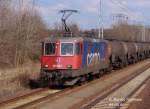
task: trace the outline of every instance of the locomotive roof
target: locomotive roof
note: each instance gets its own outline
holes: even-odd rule
[[[85,41],[92,41],[96,42],[100,41],[100,39],[96,38],[92,38],[82,37],[47,37],[49,38],[45,38],[44,41],[45,42],[54,42],[60,40],[61,41],[65,41],[63,42],[68,41],[66,42],[70,41],[71,42],[84,40]],[[101,41],[102,41],[103,40],[101,40]]]

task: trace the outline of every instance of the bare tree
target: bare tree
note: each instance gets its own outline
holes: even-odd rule
[[[4,63],[8,65],[17,66],[21,64],[22,64],[29,59],[34,57],[36,55],[34,54],[39,55],[39,47],[42,34],[41,33],[46,30],[46,27],[42,20],[42,19],[39,14],[34,7],[35,7],[35,1],[29,3],[31,4],[25,4],[25,0],[15,0],[18,1],[15,5],[17,7],[13,8],[12,6],[14,1],[10,0],[0,0],[0,44],[0,50],[4,52],[0,52],[0,63]],[[39,44],[39,45],[37,44],[38,42]]]
[[[140,41],[138,42],[142,41],[142,34],[141,30],[142,26],[140,25],[134,25],[124,24],[120,24],[118,25],[113,25],[112,29],[106,30],[105,33],[105,38],[108,39],[115,39],[119,40],[132,41]]]

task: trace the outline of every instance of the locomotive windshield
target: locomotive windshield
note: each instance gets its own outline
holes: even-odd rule
[[[56,44],[54,43],[45,43],[45,55],[54,55],[55,53]]]
[[[65,56],[69,55],[73,55],[73,43],[61,43],[61,55],[67,55]]]

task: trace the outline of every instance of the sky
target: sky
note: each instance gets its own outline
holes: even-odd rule
[[[112,16],[117,14],[122,13],[128,16],[130,21],[130,22],[139,23],[139,22],[146,25],[149,25],[150,14],[149,9],[150,11],[150,0],[101,0],[102,2],[102,18],[101,20],[99,16],[100,14],[100,0],[38,0],[38,4],[37,8],[42,16],[47,25],[51,27],[55,25],[56,23],[60,23],[61,19],[61,14],[57,12],[62,9],[75,9],[79,11],[79,13],[72,15],[67,22],[76,23],[82,28],[80,29],[87,29],[98,28],[100,24],[99,22],[101,21],[105,28],[106,27],[110,27],[114,22],[113,18]]]

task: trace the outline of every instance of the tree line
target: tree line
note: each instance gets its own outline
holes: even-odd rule
[[[0,0],[0,65],[4,67],[5,66],[15,67],[24,63],[30,59],[37,58],[39,54],[40,50],[39,49],[39,44],[41,37],[43,37],[44,34],[46,30],[46,26],[41,17],[35,8],[34,1],[27,5],[26,6],[24,2],[27,0]]]

